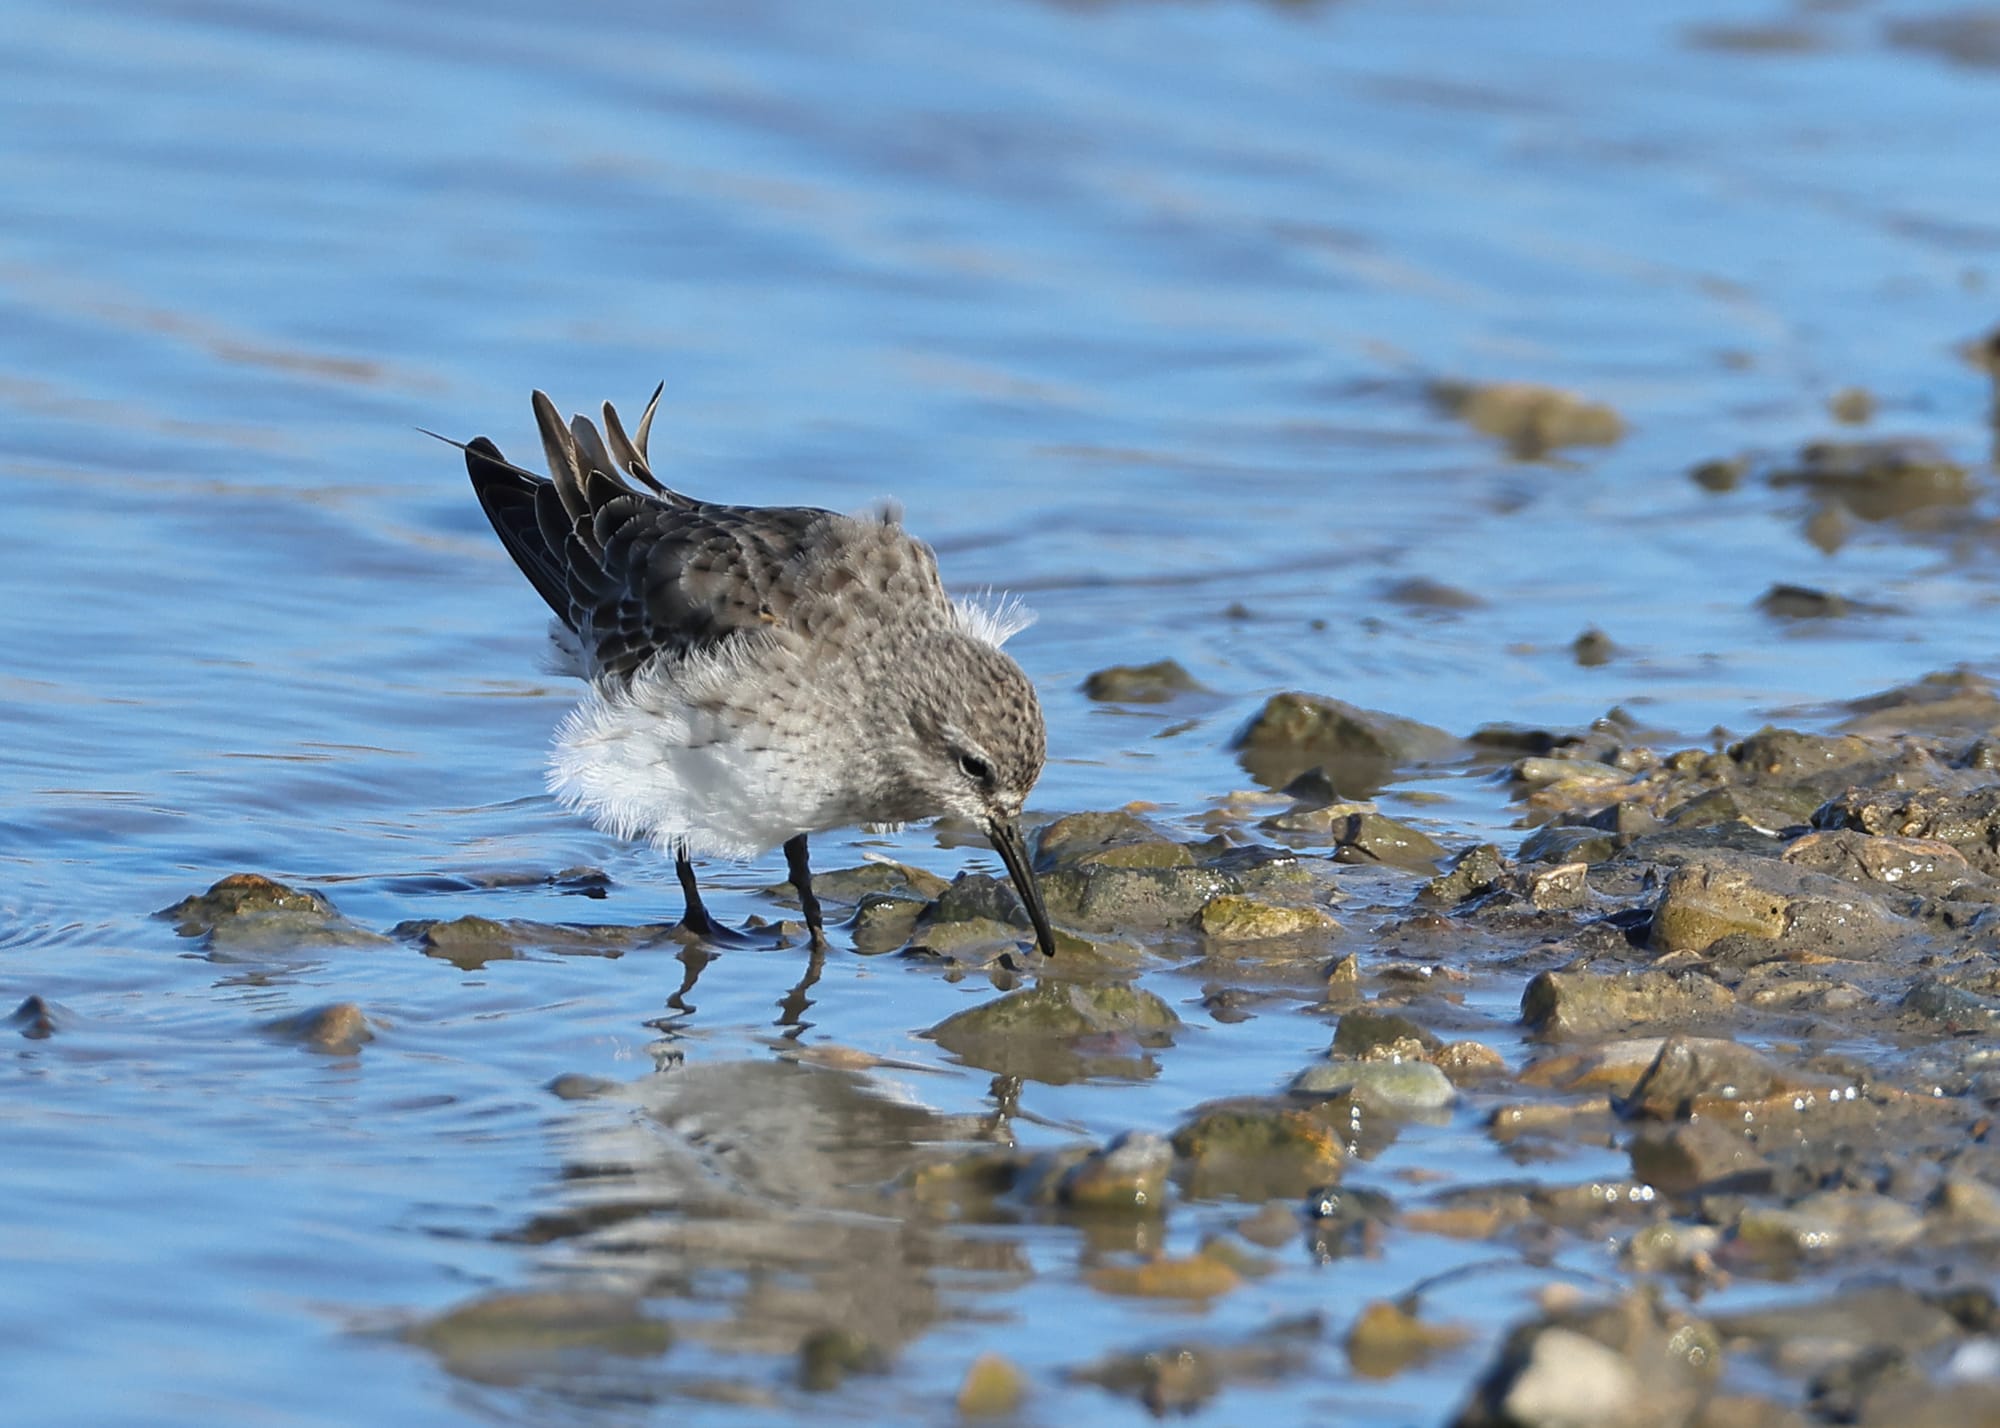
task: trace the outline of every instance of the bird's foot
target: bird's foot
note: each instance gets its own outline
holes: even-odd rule
[[[703,912],[689,911],[671,930],[671,934],[681,941],[699,943],[715,947],[744,949],[758,945],[753,937],[722,924]]]

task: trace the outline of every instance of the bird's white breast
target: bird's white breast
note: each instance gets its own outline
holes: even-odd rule
[[[844,823],[826,767],[801,747],[796,732],[740,720],[711,696],[743,678],[756,653],[740,640],[727,656],[696,657],[622,685],[598,681],[559,728],[550,760],[549,787],[563,801],[619,837],[647,837],[665,852],[684,846],[690,853],[743,858],[764,853],[798,834]]]

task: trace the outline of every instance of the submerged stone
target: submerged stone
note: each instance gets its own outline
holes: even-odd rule
[[[1497,846],[1490,843],[1480,843],[1464,850],[1452,859],[1446,871],[1431,879],[1419,892],[1419,897],[1425,901],[1452,906],[1489,893],[1504,886],[1507,879],[1506,864]]]
[[[970,1365],[955,1398],[955,1406],[960,1415],[969,1418],[1007,1417],[1017,1412],[1026,1394],[1026,1376],[1011,1360],[996,1352],[981,1353]]]
[[[875,955],[895,950],[907,943],[928,904],[923,900],[896,894],[864,894],[857,906],[850,930],[857,952],[866,955]]]
[[[886,1372],[889,1365],[888,1356],[881,1347],[865,1335],[853,1329],[827,1326],[808,1334],[800,1344],[797,1359],[797,1377],[800,1387],[810,1392],[827,1392],[838,1388],[851,1376],[858,1373],[875,1374]]]
[[[1395,770],[1450,755],[1459,742],[1442,730],[1391,714],[1364,709],[1335,699],[1303,693],[1274,695],[1237,735],[1233,743],[1243,767],[1267,787],[1278,788],[1315,766],[1324,767],[1341,794],[1351,798],[1368,796],[1380,788]]]
[[[1094,1151],[1063,1173],[1056,1192],[1061,1203],[1079,1209],[1126,1214],[1156,1215],[1164,1211],[1166,1185],[1173,1166],[1173,1149],[1166,1139],[1155,1134],[1134,1131],[1122,1134],[1101,1150]]]
[[[1739,935],[1772,943],[1774,952],[1797,944],[1818,952],[1870,950],[1884,938],[1898,935],[1904,923],[1851,884],[1770,858],[1719,854],[1680,866],[1670,874],[1654,912],[1650,937],[1655,947],[1668,952],[1703,952],[1724,938]]]
[[[1227,874],[1204,868],[1126,868],[1098,865],[1059,868],[1041,878],[1041,888],[1052,918],[1087,931],[1157,930],[1190,925],[1212,897],[1239,891],[1236,881]]]
[[[1559,1311],[1511,1331],[1453,1428],[1688,1428],[1721,1370],[1720,1338],[1710,1326],[1682,1314],[1663,1310],[1649,1297],[1637,1293],[1615,1303]]]
[[[1242,1285],[1242,1277],[1229,1265],[1204,1253],[1180,1258],[1158,1258],[1136,1266],[1104,1266],[1088,1272],[1087,1281],[1101,1293],[1133,1297],[1207,1300],[1230,1292]]]
[[[1721,1110],[1720,1103],[1757,1100],[1767,1096],[1784,1084],[1776,1066],[1760,1053],[1727,1039],[1695,1037],[1678,1034],[1668,1037],[1629,1093],[1617,1103],[1619,1113],[1629,1118],[1686,1119],[1699,1108]]]
[[[1649,1127],[1635,1136],[1628,1148],[1634,1177],[1672,1195],[1688,1194],[1699,1190],[1756,1193],[1770,1189],[1772,1175],[1767,1160],[1741,1135],[1705,1118],[1669,1126]]]
[[[1366,1378],[1385,1379],[1440,1353],[1459,1347],[1469,1339],[1471,1333],[1461,1326],[1429,1324],[1395,1303],[1377,1300],[1364,1307],[1349,1332],[1345,1347],[1353,1371]]]
[[[1769,481],[1775,487],[1803,486],[1826,498],[1838,500],[1851,514],[1868,521],[1895,519],[1928,507],[1965,505],[1973,498],[1969,472],[1934,443],[1915,438],[1813,442],[1802,448],[1794,460],[1770,472]]]
[[[31,1040],[47,1039],[71,1020],[68,1012],[38,995],[29,995],[8,1016],[5,1023],[8,1028]]]
[[[1044,872],[1060,867],[1079,863],[1092,855],[1128,846],[1141,846],[1171,841],[1161,828],[1125,809],[1068,814],[1044,826],[1035,837],[1035,868]]]
[[[179,936],[204,938],[209,947],[257,951],[277,951],[339,945],[378,944],[386,940],[341,916],[326,897],[314,891],[296,889],[255,873],[234,873],[216,882],[206,892],[188,897],[157,914],[174,922]]]
[[[507,1386],[573,1365],[578,1354],[602,1354],[630,1358],[655,1358],[671,1347],[672,1330],[666,1322],[646,1316],[637,1297],[584,1290],[492,1294],[459,1306],[404,1331],[403,1338],[434,1352],[445,1368],[460,1377]]]
[[[1202,687],[1185,669],[1172,659],[1163,659],[1146,665],[1112,667],[1092,673],[1082,686],[1085,696],[1095,701],[1129,703],[1165,703],[1184,693],[1202,692]]]
[[[1450,1079],[1435,1065],[1418,1061],[1329,1061],[1309,1067],[1292,1081],[1293,1092],[1332,1096],[1345,1095],[1389,1116],[1408,1117],[1441,1110],[1453,1104],[1457,1093]]]
[[[333,1055],[353,1055],[374,1038],[373,1028],[359,1006],[352,1002],[340,1002],[321,1006],[264,1023],[265,1031],[296,1042],[306,1049]]]
[[[1626,428],[1616,409],[1557,388],[1519,381],[1475,382],[1440,380],[1431,384],[1430,397],[1440,408],[1483,433],[1503,441],[1514,454],[1527,460],[1572,445],[1609,446],[1621,440]]]
[[[920,898],[936,898],[949,886],[946,879],[922,869],[897,863],[875,861],[853,867],[813,873],[812,889],[822,901],[844,904],[858,904],[867,894],[898,893]],[[769,885],[763,891],[766,896],[788,906],[798,906],[798,891],[787,881]]]
[[[1217,941],[1256,941],[1276,938],[1324,936],[1339,929],[1336,920],[1317,908],[1272,903],[1236,894],[1223,894],[1208,901],[1201,909],[1198,924],[1204,936]]]
[[[1148,991],[1122,984],[1092,984],[1052,981],[1004,995],[946,1019],[926,1034],[967,1063],[1002,1074],[1059,1082],[1091,1075],[1151,1075],[1151,1062],[1143,1051],[1168,1045],[1181,1021],[1164,1001]]]
[[[1586,971],[1544,972],[1530,981],[1522,997],[1522,1018],[1531,1028],[1548,1034],[1567,1035],[1609,1031],[1650,1023],[1683,1023],[1722,1017],[1735,1002],[1729,989],[1700,973],[1675,974],[1653,971],[1602,974]]]
[[[1405,1016],[1370,1006],[1357,1008],[1344,1013],[1337,1024],[1330,1050],[1333,1056],[1356,1059],[1383,1058],[1424,1059],[1441,1047],[1441,1039]]]
[[[1198,1199],[1224,1198],[1251,1201],[1298,1197],[1313,1187],[1339,1179],[1345,1156],[1336,1129],[1308,1112],[1281,1103],[1246,1101],[1220,1104],[1198,1112],[1175,1132],[1172,1145],[1181,1157],[1188,1193]]]

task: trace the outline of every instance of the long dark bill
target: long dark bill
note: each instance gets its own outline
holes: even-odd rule
[[[1032,873],[1027,848],[1017,821],[995,821],[988,825],[987,832],[992,845],[1003,861],[1032,921],[1039,946],[1045,955],[1052,957],[1056,954],[1055,938],[1039,888]]]

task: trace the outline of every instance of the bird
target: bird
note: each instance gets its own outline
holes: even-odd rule
[[[932,549],[906,531],[893,505],[859,517],[811,507],[737,505],[696,499],[656,477],[646,449],[663,382],[630,435],[610,401],[602,404],[603,431],[583,415],[565,423],[543,390],[531,396],[549,475],[513,465],[487,437],[457,443],[479,502],[504,548],[550,608],[555,669],[585,681],[585,695],[555,731],[547,781],[559,800],[619,837],[643,837],[672,856],[685,903],[681,929],[703,939],[727,937],[702,904],[694,857],[753,858],[781,845],[816,956],[827,948],[822,909],[812,887],[808,838],[854,825],[886,829],[952,814],[981,826],[1010,876],[1045,956],[1057,945],[1021,828],[1021,811],[1046,762],[1046,726],[1033,682],[1001,645],[1030,621],[1017,604],[992,607],[947,594]]]

